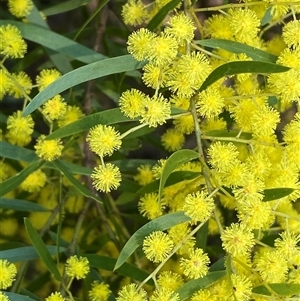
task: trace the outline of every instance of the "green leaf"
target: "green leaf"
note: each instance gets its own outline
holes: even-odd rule
[[[0,198],[0,208],[5,209],[11,209],[16,211],[31,212],[43,212],[48,211],[50,210],[33,202],[17,199],[12,199]]]
[[[180,298],[181,301],[185,300],[192,296],[197,290],[203,289],[211,285],[222,277],[226,275],[226,271],[225,270],[223,271],[218,271],[209,273],[204,277],[202,278],[189,281],[186,283],[181,287],[175,291],[175,292],[179,294]]]
[[[41,167],[44,163],[43,161],[35,161],[18,173],[12,177],[1,183],[0,184],[0,196],[2,196],[6,194],[12,190],[16,188],[33,172]]]
[[[6,292],[2,291],[0,291],[4,294],[8,296],[6,297],[8,297],[10,301],[35,301],[37,300],[33,299],[26,295],[23,295],[15,293],[4,291]]]
[[[159,200],[161,199],[162,191],[165,185],[168,178],[172,172],[183,164],[195,159],[199,158],[199,154],[197,152],[187,149],[182,149],[184,150],[179,150],[174,153],[168,158],[163,167],[161,176],[160,181],[158,195],[159,193]]]
[[[0,141],[0,156],[2,157],[20,161],[31,162],[36,161],[39,159],[38,157],[33,150],[31,150],[14,145],[8,143],[3,141]]]
[[[208,47],[220,49],[224,49],[233,53],[243,53],[247,55],[249,57],[256,61],[261,61],[266,62],[275,63],[277,59],[277,56],[257,48],[241,43],[233,41],[222,39],[207,39],[203,40],[195,41],[195,44],[197,44]]]
[[[125,55],[123,56],[106,59],[81,67],[66,74],[59,78],[48,86],[38,94],[34,98],[24,110],[23,112],[23,116],[26,116],[31,113],[49,99],[62,92],[81,83],[89,81],[98,78],[113,74],[124,72],[141,68],[143,65],[143,63],[138,62],[130,55]]]
[[[66,55],[72,58],[87,64],[97,62],[106,58],[105,56],[92,50],[91,49],[71,40],[46,28],[37,25],[25,23],[20,22],[11,20],[0,20],[0,25],[4,25],[9,24],[16,26],[20,31],[22,36],[27,40],[32,41],[38,44],[55,51]]]
[[[129,239],[121,251],[114,268],[115,271],[124,264],[124,263],[130,256],[142,243],[145,237],[154,231],[163,231],[168,229],[176,225],[190,220],[190,218],[185,215],[184,212],[176,212],[159,217],[149,222],[136,231]]]
[[[263,201],[265,202],[274,200],[286,197],[287,196],[296,190],[292,188],[275,188],[273,189],[265,189],[264,192],[264,196]]]
[[[42,239],[38,233],[33,227],[30,222],[26,217],[24,221],[26,229],[27,232],[31,241],[39,256],[45,264],[49,271],[54,275],[55,279],[59,281],[61,280],[61,276],[57,267],[50,253],[47,248]]]
[[[299,284],[281,283],[275,283],[271,284],[268,284],[272,290],[274,290],[278,295],[283,296],[288,296],[299,295],[300,293],[300,286]],[[260,285],[260,286],[255,287],[252,289],[253,293],[270,296],[272,295],[269,291],[264,285]]]
[[[0,251],[0,258],[2,259],[6,259],[11,262],[21,262],[38,259],[40,257],[38,253],[34,247],[30,246],[25,246],[27,247],[23,247]],[[45,246],[47,250],[50,255],[54,255],[57,254],[57,248],[56,246],[48,245],[49,246]],[[62,252],[66,251],[66,248],[60,247],[60,252]]]
[[[205,137],[205,136],[220,137],[229,137],[236,138],[236,139],[233,139],[232,142],[238,142],[238,139],[241,139],[248,140],[252,139],[252,133],[244,132],[242,132],[241,134],[239,130],[229,130],[231,131],[225,130],[211,130],[213,131],[204,132],[204,139]],[[237,138],[236,137],[238,136],[239,134],[239,138]],[[216,140],[218,140],[217,137]]]
[[[93,199],[100,203],[102,203],[101,199],[98,198],[98,197],[91,193],[89,189],[87,188],[71,174],[64,164],[64,162],[62,161],[58,161],[58,160],[54,162],[53,163],[69,181],[73,184],[74,188],[80,192],[81,194],[85,196]]]
[[[206,79],[201,86],[199,90],[200,92],[204,90],[211,85],[220,79],[226,76],[234,75],[238,74],[249,73],[263,74],[274,73],[287,72],[290,68],[284,66],[266,62],[256,61],[237,61],[235,62],[230,62],[222,65],[215,69]]]
[[[43,10],[42,9],[42,13],[48,16],[54,15],[66,12],[71,10],[76,9],[81,6],[85,5],[89,3],[94,0],[68,0],[70,1],[63,2]]]
[[[261,26],[265,26],[266,25],[271,21],[272,17],[273,17],[271,13],[272,9],[272,7],[270,7],[266,10],[265,14],[261,20]]]
[[[112,109],[96,113],[82,118],[55,131],[46,138],[49,139],[55,139],[62,138],[84,132],[95,126],[100,124],[105,125],[110,125],[119,123],[124,122],[131,122],[132,120],[127,117],[121,112],[119,108]]]
[[[145,271],[140,269],[133,265],[125,262],[120,268],[114,270],[114,266],[115,266],[117,259],[106,256],[99,255],[93,254],[86,254],[82,256],[84,256],[89,260],[89,264],[93,267],[106,270],[113,271],[121,275],[132,278],[134,280],[142,282],[145,279],[149,276],[149,273]],[[152,279],[147,282],[147,283],[152,285],[154,284]]]
[[[45,165],[45,167],[47,167],[59,170],[57,166],[53,163],[55,162],[59,162],[64,165],[64,166],[70,173],[82,175],[90,176],[92,172],[92,169],[79,165],[69,162],[58,159],[59,160],[57,160],[53,162],[47,162]]]
[[[162,23],[165,18],[169,13],[172,10],[182,1],[180,0],[174,0],[169,2],[151,19],[152,20],[148,23],[147,28],[148,29],[152,31],[153,31]]]

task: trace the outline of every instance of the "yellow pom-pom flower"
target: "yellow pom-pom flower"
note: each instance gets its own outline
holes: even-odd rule
[[[163,301],[161,300],[168,301],[179,301],[179,294],[165,287],[159,287],[154,291],[149,300],[150,301]]]
[[[40,91],[41,91],[51,84],[53,82],[58,79],[61,75],[59,71],[55,69],[45,69],[40,72],[40,73],[36,78],[36,82]]]
[[[168,66],[158,66],[154,64],[150,63],[147,63],[143,68],[144,73],[142,77],[142,79],[146,86],[150,87],[154,89],[165,87],[167,79],[167,75],[169,71],[169,70]]]
[[[185,140],[183,133],[174,128],[171,129],[168,129],[161,137],[161,141],[163,146],[167,151],[172,152],[173,152],[182,148],[184,144]]]
[[[184,13],[180,13],[180,14],[174,16],[168,21],[167,26],[165,30],[166,33],[171,35],[172,36],[178,41],[179,45],[181,45],[186,42],[189,42],[193,39],[194,35],[195,27],[191,19],[188,18]]]
[[[48,100],[43,106],[42,112],[49,120],[53,121],[59,118],[63,117],[66,112],[67,108],[67,104],[65,103],[63,98],[59,95],[57,95],[51,99]]]
[[[60,292],[52,292],[54,293],[50,293],[52,294],[46,298],[45,301],[64,301],[66,300],[62,295]]]
[[[58,119],[58,123],[59,127],[62,127],[66,125],[76,121],[82,118],[84,115],[80,108],[76,106],[67,105],[66,111],[65,112],[63,116]]]
[[[7,127],[8,131],[7,136],[8,140],[13,144],[16,144],[20,146],[23,146],[29,143],[31,139],[31,135],[33,132],[34,123],[32,117],[29,115],[25,117],[22,116],[22,112],[20,111],[16,111],[18,112],[13,113],[13,115],[8,117],[7,122]]]
[[[117,296],[116,301],[127,301],[131,300],[138,301],[143,301],[147,300],[147,294],[145,290],[143,289],[138,289],[137,285],[132,283],[124,286],[122,288],[118,293],[118,298]]]
[[[222,111],[224,107],[224,99],[217,88],[210,86],[210,87],[203,91],[199,94],[199,98],[197,104],[197,111],[204,117],[208,118],[212,118],[218,116]]]
[[[281,237],[276,239],[274,244],[277,250],[281,253],[283,257],[290,261],[296,256],[300,254],[300,248],[299,244],[300,242],[300,236],[299,232],[298,234],[291,232],[285,231],[279,234]]]
[[[184,209],[185,214],[190,217],[193,223],[204,222],[210,218],[212,214],[213,209],[215,208],[214,201],[212,198],[207,196],[207,194],[202,191],[200,193],[199,191],[195,193],[189,194],[185,197],[183,211]]]
[[[131,89],[124,92],[122,94],[120,98],[119,103],[120,109],[124,115],[132,119],[136,118],[136,117],[140,116],[141,112],[143,108],[143,103],[148,97],[142,92],[135,89]]]
[[[180,258],[180,267],[182,270],[184,275],[188,277],[190,279],[195,279],[204,277],[207,274],[208,270],[208,265],[210,262],[210,260],[207,254],[203,252],[204,251],[200,248],[195,248],[197,249],[191,249],[188,254],[188,258]]]
[[[45,173],[40,170],[37,170],[32,173],[22,182],[20,187],[26,191],[31,192],[35,192],[40,191],[42,187],[46,184],[47,177]]]
[[[114,151],[118,150],[121,147],[122,141],[120,137],[120,133],[113,128],[112,126],[103,125],[99,124],[101,125],[96,126],[89,130],[89,132],[86,139],[88,143],[91,150],[95,153],[101,157],[108,155],[112,155]]]
[[[9,94],[15,97],[16,98],[23,98],[26,96],[25,94],[29,95],[31,91],[32,87],[32,82],[30,78],[24,71],[21,71],[17,73],[13,73],[11,78],[13,83],[10,88]]]
[[[95,167],[91,175],[91,177],[93,181],[93,185],[96,189],[106,193],[116,189],[119,187],[121,179],[121,175],[120,171],[118,167],[110,163],[106,163],[108,164],[97,166],[99,167]]]
[[[214,14],[213,16],[207,19],[204,23],[204,32],[207,38],[208,37],[219,39],[222,39],[233,40],[233,33],[230,27],[230,22],[229,17],[222,14]]]
[[[66,274],[70,277],[78,279],[84,279],[90,271],[89,262],[87,258],[82,256],[78,257],[75,255],[70,257],[69,257],[66,262],[65,269]]]
[[[12,263],[5,259],[0,259],[0,289],[6,289],[11,286],[13,282],[15,279],[17,272],[16,266]]]
[[[89,292],[89,298],[93,301],[108,301],[109,296],[111,293],[110,288],[109,290],[109,285],[102,282],[102,283],[97,282],[99,281],[95,281],[92,283],[92,287],[90,291]]]
[[[154,97],[150,99],[146,99],[143,104],[143,110],[141,113],[141,117],[140,122],[146,124],[150,127],[156,127],[166,122],[166,121],[171,115],[171,106],[169,102],[161,95],[157,96],[154,96]]]
[[[23,58],[27,50],[27,45],[23,39],[21,35],[21,33],[18,29],[18,28],[12,25],[8,24],[9,25],[0,26],[0,54],[12,58]]]
[[[45,141],[46,136],[45,135],[41,135],[38,139],[36,145],[35,144],[36,153],[39,157],[47,161],[52,161],[56,159],[61,156],[63,148],[62,142],[60,139],[46,140]]]
[[[139,61],[145,60],[145,59],[149,58],[149,52],[151,48],[153,45],[154,39],[157,35],[147,29],[143,28],[140,29],[132,33],[128,38],[127,45],[128,45],[127,49],[130,54],[136,59]]]
[[[172,250],[174,245],[172,240],[171,240],[167,234],[161,231],[154,231],[144,239],[143,244],[143,250],[147,258],[151,261],[155,263],[158,263],[162,261],[168,257]]]
[[[232,255],[236,257],[239,256],[244,256],[248,255],[255,243],[254,239],[254,235],[251,231],[251,230],[240,224],[231,224],[231,226],[226,228],[221,235],[222,245],[225,251]]]
[[[249,301],[251,297],[252,293],[252,284],[250,280],[245,275],[241,275],[233,274],[232,276],[231,274],[232,287],[236,300],[243,301]]]
[[[136,26],[142,24],[143,22],[147,17],[147,11],[146,7],[141,0],[129,0],[122,8],[122,16],[125,24],[130,25]]]
[[[150,165],[146,164],[148,165],[142,165],[137,168],[138,174],[134,176],[134,180],[137,181],[139,185],[144,186],[150,183],[154,180],[153,175],[153,173]]]
[[[30,12],[33,6],[33,5],[31,0],[8,0],[8,8],[11,14],[17,17],[18,18],[26,17]]]
[[[159,287],[163,287],[170,290],[170,291],[174,291],[179,288],[184,284],[184,281],[181,275],[177,273],[170,271],[164,271],[159,274],[157,279],[157,283]]]
[[[11,75],[6,71],[2,69],[0,69],[0,100],[2,100],[5,94],[9,91],[12,84]]]
[[[10,301],[9,297],[7,295],[0,291],[0,301]]]
[[[295,46],[295,47],[300,46],[300,20],[293,20],[289,22],[283,27],[283,33],[282,35],[285,43],[290,47]]]
[[[145,194],[140,200],[138,204],[138,208],[141,215],[146,217],[150,220],[154,219],[162,215],[163,214],[163,210],[165,206],[161,201],[160,205],[158,201],[158,197],[157,193],[148,193],[150,194]]]

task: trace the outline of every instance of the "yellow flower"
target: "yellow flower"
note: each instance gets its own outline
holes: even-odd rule
[[[89,132],[86,139],[88,143],[91,150],[101,157],[108,155],[112,155],[114,151],[118,150],[121,147],[122,141],[120,137],[120,133],[113,128],[112,126],[103,125],[99,124],[101,125],[96,126],[89,130]]]
[[[233,40],[233,32],[230,27],[229,23],[230,23],[228,16],[224,16],[223,14],[214,14],[213,16],[207,19],[204,23],[204,32],[207,37],[215,38],[218,39],[222,39]]]
[[[36,145],[34,146],[36,150],[36,154],[41,158],[47,161],[52,161],[60,157],[63,149],[62,141],[60,139],[46,140],[45,141],[46,136],[45,135],[41,135],[38,139]]]
[[[18,18],[21,18],[27,16],[30,12],[33,6],[32,1],[30,0],[8,0],[8,6],[10,13]]]
[[[61,75],[59,71],[55,69],[45,69],[40,72],[40,73],[36,78],[37,85],[39,86],[39,91],[41,91],[51,84],[53,82],[58,79]]]
[[[92,283],[92,287],[90,291],[89,292],[89,296],[92,301],[108,301],[109,296],[111,293],[110,288],[109,290],[109,285],[102,282],[102,283],[97,282],[99,281],[95,281]]]
[[[149,56],[149,52],[151,48],[153,45],[154,39],[157,35],[147,29],[143,28],[140,29],[132,33],[128,38],[127,45],[128,45],[127,49],[130,54],[136,59],[139,61],[146,60]]]
[[[20,187],[26,191],[31,192],[35,192],[40,191],[42,187],[46,184],[47,177],[45,173],[40,170],[37,170],[32,173],[21,183]]]
[[[31,139],[31,135],[33,132],[34,123],[32,117],[29,115],[25,117],[22,117],[22,111],[18,111],[13,113],[13,115],[8,117],[7,122],[7,127],[8,131],[7,136],[8,140],[13,144],[16,144],[20,146],[23,146],[29,143]]]
[[[190,217],[193,223],[204,222],[210,218],[212,214],[213,209],[215,208],[214,201],[212,198],[207,196],[207,194],[202,191],[200,193],[198,190],[198,192],[190,194],[187,195],[184,200],[184,205],[183,209],[186,215]]]
[[[158,201],[158,197],[157,193],[149,193],[140,198],[140,200],[138,204],[138,208],[141,215],[148,218],[150,220],[154,219],[162,215],[163,214],[163,210],[165,206],[161,201],[160,205]]]
[[[65,113],[58,119],[58,123],[59,127],[62,127],[66,125],[76,121],[82,118],[84,115],[79,107],[75,106],[67,105],[67,107]]]
[[[25,72],[21,71],[17,73],[13,73],[11,78],[13,83],[10,88],[9,94],[14,96],[16,98],[24,98],[26,93],[28,95],[29,95],[31,91],[32,87],[32,83],[30,78]]]
[[[236,257],[239,256],[244,256],[248,255],[255,243],[254,239],[254,235],[251,231],[251,230],[240,224],[231,224],[231,226],[226,228],[221,235],[222,245],[225,251],[232,255]]]
[[[185,140],[185,138],[183,134],[179,131],[177,129],[171,128],[173,129],[168,129],[161,137],[161,141],[163,146],[167,151],[172,152],[176,151],[182,148],[184,144]]]
[[[93,181],[93,185],[96,189],[101,191],[104,192],[109,192],[118,188],[120,184],[121,179],[121,175],[120,171],[118,167],[110,163],[106,163],[108,164],[98,166],[94,168],[93,172],[91,175],[91,177]]]
[[[127,25],[131,25],[136,26],[142,24],[142,23],[147,17],[147,13],[146,6],[139,0],[129,0],[122,8],[122,16],[125,24]]]
[[[158,287],[153,293],[150,298],[149,301],[179,301],[179,294],[165,287]]]
[[[9,91],[12,84],[11,75],[6,71],[2,69],[0,69],[0,100],[2,100],[5,94]]]
[[[67,108],[67,104],[65,103],[63,98],[59,95],[57,95],[51,99],[48,100],[43,106],[42,112],[48,119],[52,121],[62,117],[66,112]]]
[[[154,231],[144,239],[143,244],[143,250],[147,258],[151,261],[155,263],[158,263],[162,261],[168,257],[172,250],[174,245],[172,240],[171,240],[167,234],[161,231]]]
[[[145,290],[143,289],[139,289],[138,291],[137,285],[132,283],[124,286],[122,288],[118,293],[118,298],[117,296],[116,301],[130,301],[128,300],[137,301],[143,301],[147,300],[147,294]]]
[[[189,42],[193,39],[194,35],[195,27],[191,19],[188,18],[184,13],[180,13],[180,14],[174,16],[168,21],[167,26],[165,30],[166,33],[171,35],[172,36],[178,41],[179,45],[181,45],[186,42]]]
[[[7,295],[0,291],[0,301],[10,301],[9,297]]]
[[[143,104],[144,108],[142,112],[141,113],[141,117],[140,122],[146,124],[150,127],[156,127],[166,122],[166,121],[171,115],[171,107],[169,102],[161,95],[157,96],[150,99],[146,99]]]
[[[138,182],[139,185],[144,186],[150,183],[154,180],[153,175],[153,173],[150,165],[148,164],[146,165],[142,165],[137,168],[138,174],[134,176],[134,180]]]
[[[293,20],[289,22],[283,27],[283,32],[282,34],[284,41],[289,47],[295,46],[300,46],[300,20]]]
[[[158,286],[162,288],[162,287],[167,289],[171,291],[174,291],[179,288],[184,284],[184,281],[181,275],[177,273],[170,271],[163,271],[158,275],[157,282]]]
[[[250,300],[252,293],[252,284],[250,280],[244,275],[240,275],[235,274],[231,275],[232,286],[236,300],[242,301],[246,301]]]
[[[167,66],[158,66],[152,63],[147,63],[143,68],[144,73],[142,77],[142,79],[146,86],[150,87],[154,89],[165,87],[167,79],[167,75],[169,71],[169,67]]]
[[[27,45],[23,39],[21,35],[21,33],[18,29],[18,28],[12,25],[9,24],[5,26],[0,26],[0,54],[1,54],[8,57],[15,58],[23,58],[27,50]]]
[[[188,258],[180,258],[180,266],[183,271],[183,274],[189,278],[190,279],[194,279],[201,278],[207,274],[208,270],[208,265],[210,262],[210,260],[206,253],[205,254],[201,248],[197,248],[195,249],[191,249],[188,254]]]
[[[0,289],[6,289],[11,286],[13,282],[15,279],[17,272],[16,266],[12,263],[5,259],[0,259]]]
[[[50,293],[52,294],[46,298],[45,301],[65,301],[66,299],[62,296],[60,292],[52,292],[54,293]]]
[[[300,234],[298,234],[292,232],[284,231],[278,235],[281,237],[276,239],[274,244],[276,249],[283,255],[283,257],[290,261],[292,261],[293,257],[299,255],[300,249],[298,245],[300,241]]]
[[[82,279],[86,277],[90,270],[89,263],[88,259],[85,257],[78,257],[75,255],[70,257],[69,257],[66,262],[65,269],[67,275],[73,278],[80,279]]]

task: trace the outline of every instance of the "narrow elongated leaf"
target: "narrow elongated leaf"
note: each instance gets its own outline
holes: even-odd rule
[[[292,188],[276,188],[272,189],[265,189],[264,192],[264,196],[263,201],[265,202],[274,200],[282,198],[287,196],[292,193],[292,192],[296,190]]]
[[[195,159],[199,158],[199,154],[197,152],[187,149],[182,149],[184,150],[179,150],[174,153],[168,158],[163,167],[159,186],[159,200],[161,199],[162,191],[165,185],[168,178],[172,172],[183,164]]]
[[[48,211],[50,210],[40,205],[33,202],[17,199],[12,199],[0,198],[0,208],[5,209],[9,209],[17,211],[30,212],[43,212]]]
[[[43,161],[35,161],[18,173],[12,177],[1,183],[0,184],[0,196],[2,196],[6,194],[12,190],[18,187],[27,177],[29,175],[36,170],[41,167],[44,163]]]
[[[23,247],[0,251],[0,258],[2,259],[6,259],[11,262],[21,262],[38,259],[40,257],[38,253],[34,247],[30,246],[25,246],[27,247]],[[49,245],[45,247],[51,256],[57,254],[57,248],[56,246]],[[66,248],[60,247],[60,252],[62,252],[66,251]]]
[[[225,130],[213,130],[204,133],[204,138],[205,140],[205,136],[220,137],[232,137],[234,138],[238,136],[239,134],[239,138],[242,139],[249,140],[252,138],[252,134],[251,133],[243,132],[241,134],[239,130],[229,130],[231,131]],[[232,141],[238,142],[238,139],[234,140]]]
[[[73,185],[75,189],[79,191],[82,195],[86,196],[95,200],[98,202],[102,203],[102,201],[96,196],[91,193],[89,189],[84,186],[81,182],[76,179],[62,163],[62,161],[56,161],[54,162],[53,162],[56,166],[62,173]]]
[[[26,230],[31,241],[39,256],[45,264],[49,271],[53,274],[56,279],[56,280],[60,281],[61,280],[61,276],[55,263],[42,239],[35,229],[33,227],[30,222],[26,217],[24,220]]]
[[[36,161],[39,159],[38,157],[33,150],[31,150],[14,145],[8,143],[3,141],[0,141],[0,156],[4,158],[7,158],[20,161],[31,162]]]
[[[4,291],[6,292],[1,292],[6,295],[8,296],[6,297],[8,297],[10,301],[35,301],[37,300],[33,299],[26,295],[17,294],[17,293],[8,292]]]
[[[70,173],[75,174],[90,176],[92,172],[92,169],[79,165],[69,162],[57,159],[55,162],[60,162]],[[47,167],[51,168],[58,169],[58,168],[54,162],[48,162],[44,165]]]
[[[212,272],[208,273],[205,277],[198,279],[192,280],[186,283],[180,288],[175,291],[175,292],[179,294],[180,298],[181,301],[185,300],[192,296],[195,291],[205,288],[211,285],[222,277],[226,275],[226,271],[224,270],[225,271],[220,271]]]
[[[133,120],[127,117],[121,112],[119,108],[112,109],[96,113],[82,118],[55,131],[46,138],[49,139],[56,139],[78,134],[82,132],[87,131],[91,128],[95,126],[100,124],[105,125],[109,125],[116,124],[122,122],[129,122]]]
[[[87,64],[95,62],[102,60],[106,58],[105,56],[90,49],[74,41],[52,31],[48,29],[37,25],[25,23],[20,22],[11,20],[0,20],[0,25],[12,24],[17,27],[20,31],[22,36],[26,39],[34,42],[47,48],[66,55],[72,58]]]
[[[90,266],[100,269],[102,269],[110,271],[114,271],[114,266],[115,266],[117,259],[106,256],[99,255],[93,254],[86,254],[82,256],[84,256],[88,259]],[[125,262],[121,267],[116,270],[115,271],[117,273],[124,276],[129,277],[133,279],[141,282],[150,275],[149,274],[149,273],[145,271],[140,269],[133,265]],[[150,280],[146,283],[153,285],[153,280]]]
[[[211,85],[220,79],[224,77],[238,74],[249,73],[261,74],[276,73],[285,72],[291,69],[284,66],[266,62],[256,61],[237,61],[235,62],[230,62],[222,65],[215,69],[206,79],[201,86],[199,90],[200,92],[204,90]]]
[[[68,89],[81,83],[86,82],[91,80],[109,75],[128,71],[138,69],[142,67],[144,63],[137,62],[131,55],[125,55],[123,56],[106,59],[81,67],[66,74],[59,78],[35,96],[23,112],[23,117],[31,113],[49,99],[62,92]]]
[[[233,41],[222,39],[204,39],[206,40],[201,40],[195,41],[195,43],[204,46],[210,47],[212,48],[223,49],[227,50],[233,53],[243,53],[254,60],[259,61],[274,63],[276,62],[277,58],[277,56],[257,48],[241,43]]]
[[[123,248],[119,256],[115,265],[114,270],[116,270],[124,264],[124,263],[130,256],[142,243],[145,237],[154,231],[163,231],[168,229],[176,225],[190,220],[190,218],[186,216],[183,212],[177,212],[162,216],[153,220],[149,222],[143,226],[132,235]]]
[[[271,10],[272,12],[272,7],[270,7],[266,10],[265,14],[261,20],[261,26],[265,26],[267,24],[271,21],[272,17]]]
[[[181,1],[182,0],[173,0],[169,2],[155,15],[148,24],[147,27],[149,30],[154,31],[163,21],[170,11],[174,9]]]
[[[283,296],[288,296],[299,295],[300,293],[300,286],[299,284],[281,283],[277,283],[275,284],[269,284],[269,285],[273,291],[274,290],[278,295]],[[270,296],[271,294],[268,290],[264,285],[262,285],[260,286],[254,287],[252,291],[257,294],[265,295]]]
[[[87,4],[94,0],[68,0],[70,1],[63,2],[43,10],[42,13],[48,16],[54,15],[69,11],[75,9],[76,9],[79,7]]]

